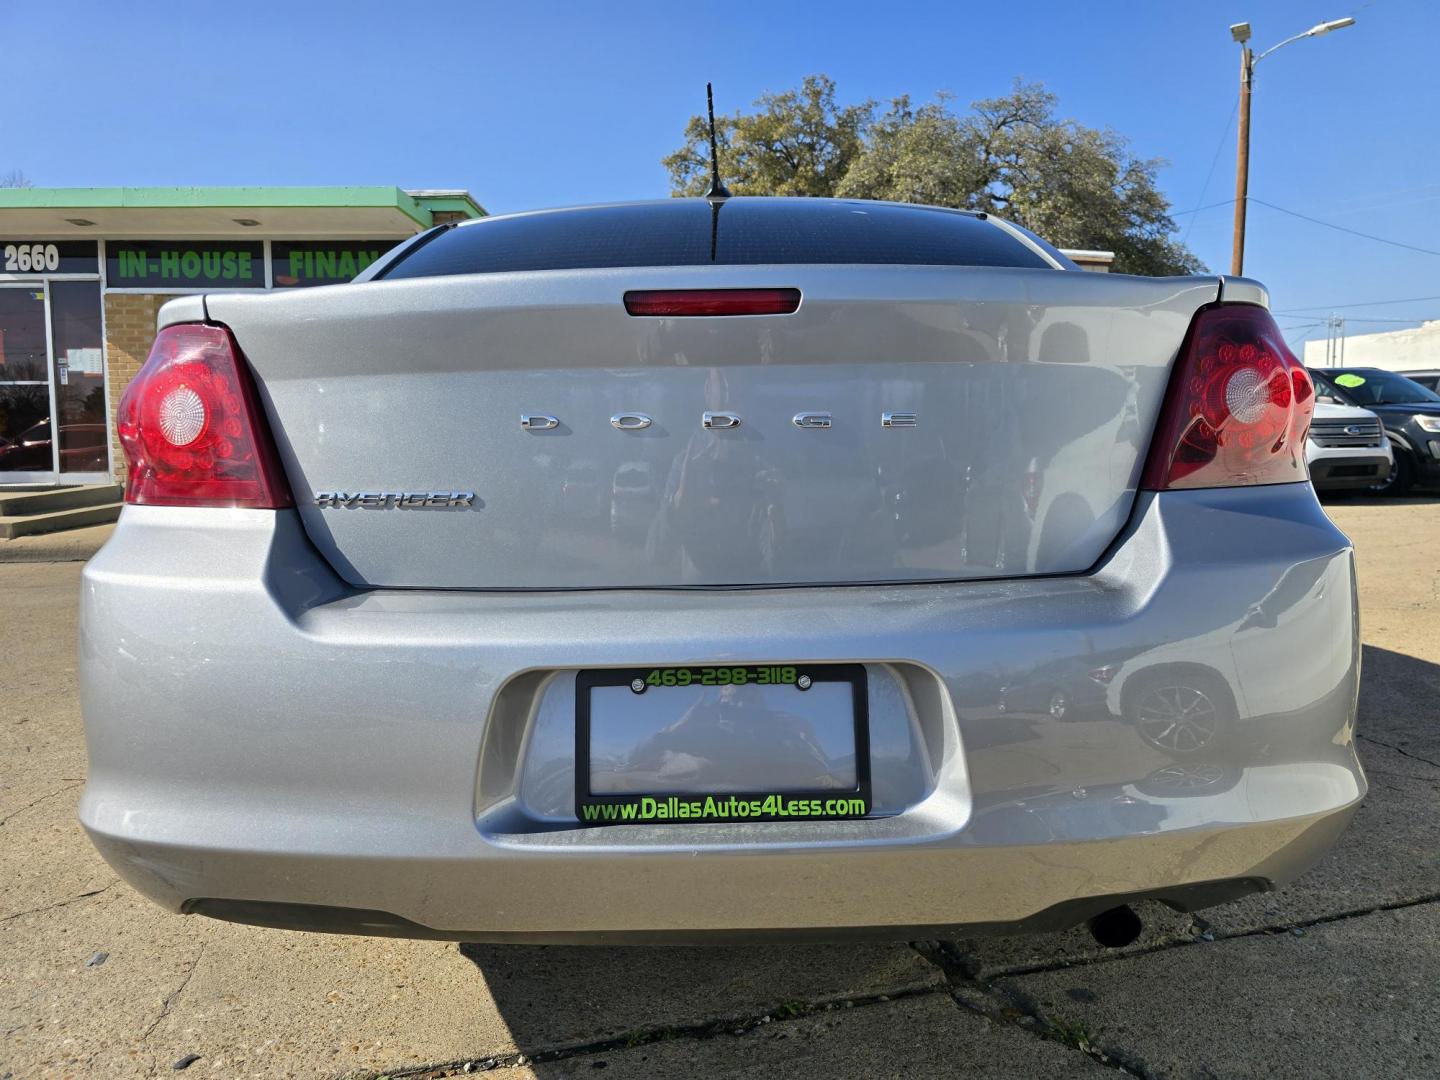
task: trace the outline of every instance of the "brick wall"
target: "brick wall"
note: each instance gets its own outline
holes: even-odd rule
[[[115,427],[115,413],[125,389],[146,359],[156,334],[156,319],[159,308],[172,297],[167,295],[109,293],[104,298],[111,418],[112,432]],[[117,482],[123,482],[126,470],[124,457],[117,440],[113,449]]]

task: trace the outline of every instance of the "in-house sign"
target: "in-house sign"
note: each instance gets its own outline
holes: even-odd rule
[[[152,288],[165,289],[206,288],[263,288],[265,284],[263,245],[257,242],[125,241],[111,241],[106,244],[107,285],[112,288]]]

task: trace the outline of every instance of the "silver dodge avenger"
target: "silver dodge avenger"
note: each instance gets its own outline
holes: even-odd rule
[[[1314,387],[1281,338],[1259,283],[1232,277],[1145,278],[1085,273],[1029,232],[984,214],[878,202],[732,198],[670,200],[510,215],[437,228],[404,243],[350,284],[282,293],[185,296],[164,306],[153,351],[120,405],[128,503],[112,539],[84,570],[80,650],[90,769],[80,817],[101,853],[130,884],[169,910],[269,926],[444,939],[541,942],[654,941],[1059,928],[1106,917],[1145,897],[1188,911],[1285,884],[1326,852],[1366,791],[1354,746],[1359,644],[1351,547],[1318,506],[1303,460]]]

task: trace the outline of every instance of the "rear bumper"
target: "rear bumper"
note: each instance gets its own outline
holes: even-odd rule
[[[85,570],[81,614],[82,696],[91,766],[80,817],[98,848],[123,877],[163,906],[270,924],[491,940],[678,940],[714,934],[819,933],[963,926],[1033,926],[1084,915],[1113,896],[1153,895],[1185,905],[1287,882],[1326,850],[1365,791],[1352,740],[1359,652],[1351,551],[1304,485],[1142,496],[1130,528],[1091,575],[960,584],[714,591],[625,591],[517,594],[352,590],[317,558],[292,513],[127,508],[112,540]],[[573,693],[576,668],[717,662],[860,662],[870,670],[875,819],[845,822],[578,827],[573,815]],[[1212,739],[1181,747],[1144,718],[1147,693],[1175,685],[1199,689],[1220,716]],[[1089,705],[1061,716],[1014,702],[1051,702],[1056,691]]]

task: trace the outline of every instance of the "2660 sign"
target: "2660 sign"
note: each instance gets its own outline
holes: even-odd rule
[[[4,248],[4,267],[7,272],[26,273],[30,272],[57,271],[61,262],[57,244],[33,244],[7,244]]]
[[[0,242],[0,273],[13,274],[96,273],[98,269],[97,245],[93,242],[79,241],[5,240]]]

